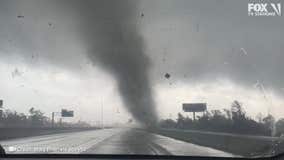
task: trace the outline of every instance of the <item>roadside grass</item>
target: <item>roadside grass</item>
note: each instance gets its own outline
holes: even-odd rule
[[[153,130],[152,132],[179,140],[180,140],[195,144],[225,151],[234,154],[246,157],[256,157],[271,156],[279,154],[284,152],[284,143],[282,138],[274,137],[253,136],[239,135],[222,134],[218,133],[197,131],[170,130],[166,129],[160,129],[158,130]]]

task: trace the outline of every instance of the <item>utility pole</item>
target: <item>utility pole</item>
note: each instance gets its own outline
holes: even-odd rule
[[[103,117],[104,119],[103,114],[103,100],[101,100],[101,117],[102,129],[104,128],[104,122],[102,121],[104,121]]]
[[[52,112],[52,128],[54,128],[54,114],[56,113]]]
[[[62,127],[62,118],[60,118],[60,127]]]
[[[55,119],[56,113],[58,117],[58,114],[61,114],[61,112],[52,112],[52,128],[56,127],[55,126]],[[61,117],[60,119],[60,126],[61,124]]]
[[[3,115],[3,100],[0,100],[0,119],[2,119]]]

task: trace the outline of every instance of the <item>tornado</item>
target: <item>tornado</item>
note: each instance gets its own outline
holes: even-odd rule
[[[143,11],[139,11],[137,2],[126,0],[99,0],[95,1],[84,1],[84,5],[80,7],[79,17],[81,25],[79,31],[85,33],[81,38],[86,46],[89,59],[91,60],[94,65],[98,65],[103,69],[111,74],[115,78],[119,92],[126,108],[138,122],[149,127],[153,125],[157,122],[157,115],[149,77],[149,71],[151,64],[149,57],[145,53],[145,46],[140,31],[140,26],[146,16]]]

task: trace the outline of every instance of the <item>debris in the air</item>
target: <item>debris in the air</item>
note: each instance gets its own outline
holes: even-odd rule
[[[255,88],[260,90],[260,92],[262,92],[264,99],[268,100],[267,96],[265,95],[267,95],[266,90],[263,84],[264,83],[261,83],[258,79],[257,82],[252,86]]]
[[[240,49],[244,55],[247,55],[247,53],[245,49],[243,48]]]
[[[22,15],[18,15],[17,18],[24,18],[24,16]]]
[[[253,88],[258,88],[260,84],[258,80],[257,79],[256,83],[253,84]]]
[[[199,23],[197,23],[196,27],[196,31],[199,32]]]
[[[263,85],[258,79],[256,82],[256,83],[253,84],[253,88],[262,88],[262,84]]]
[[[166,73],[165,76],[165,78],[169,79],[171,75],[168,73]]]
[[[22,76],[23,72],[20,72],[17,68],[10,74],[12,74],[12,78],[14,78],[18,76]]]

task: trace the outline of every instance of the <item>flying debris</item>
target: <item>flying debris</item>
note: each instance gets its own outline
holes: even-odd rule
[[[261,86],[261,84],[257,79],[257,82],[252,86],[255,88],[257,88]]]
[[[14,78],[18,76],[22,76],[23,74],[23,72],[19,71],[16,67],[15,70],[11,73],[12,77],[13,78]]]
[[[133,121],[133,119],[129,119],[128,122],[128,123],[132,123]]]
[[[165,76],[165,78],[169,79],[171,75],[168,73],[166,73]]]
[[[22,15],[18,15],[17,18],[24,18],[24,16]]]
[[[246,55],[248,54],[246,50],[243,48],[240,49],[243,54]]]
[[[199,24],[199,22],[196,26],[196,32],[199,32],[200,27]]]

